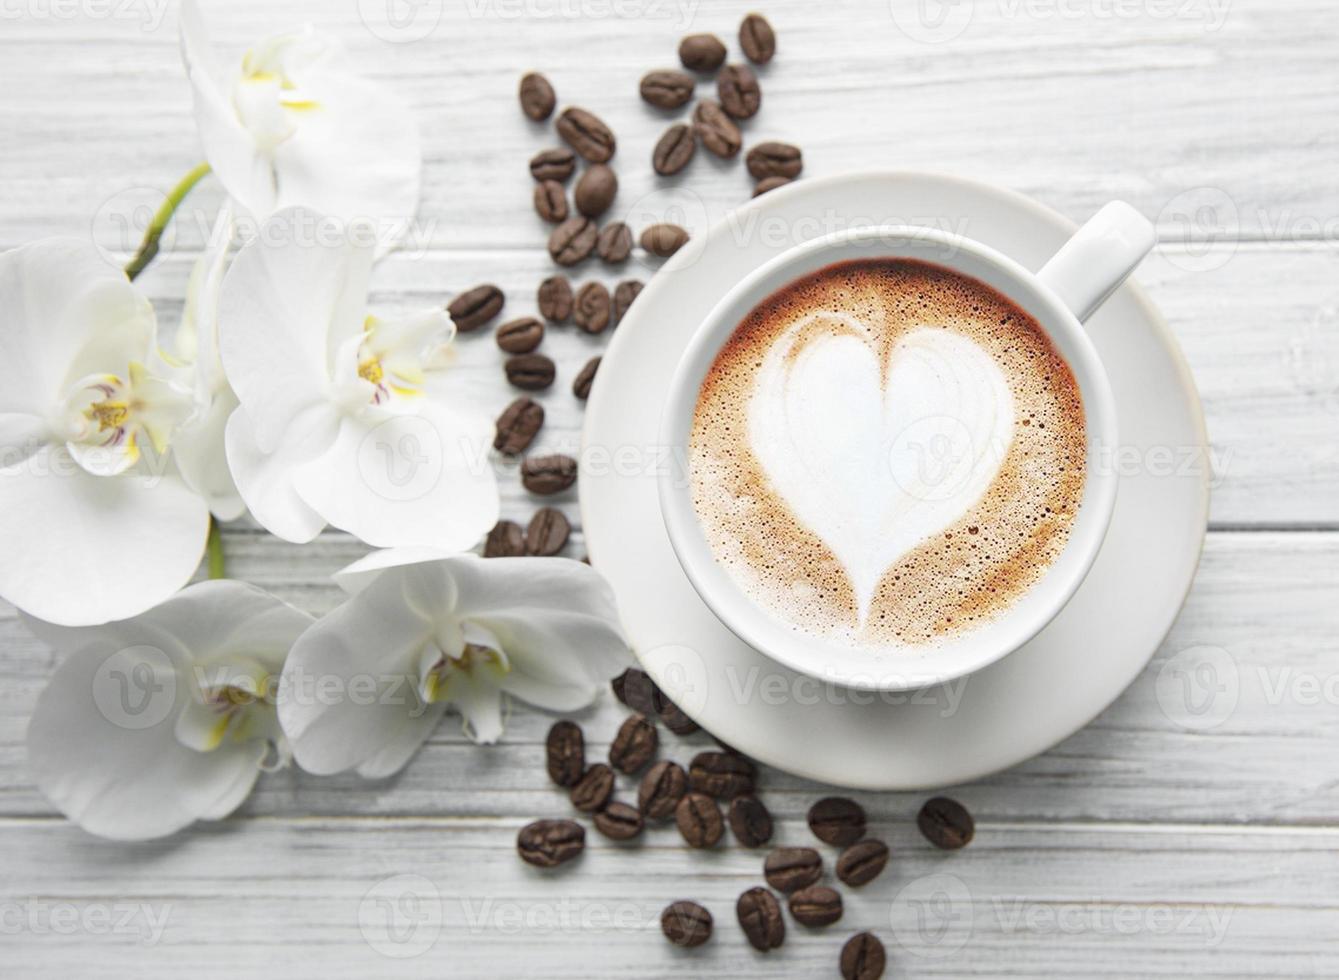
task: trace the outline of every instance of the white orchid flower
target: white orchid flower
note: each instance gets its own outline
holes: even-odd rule
[[[441,308],[403,319],[381,320],[367,314],[366,301],[373,247],[353,239],[307,241],[302,230],[321,220],[299,208],[275,214],[254,240],[241,248],[224,280],[219,313],[220,350],[226,374],[241,403],[226,426],[227,456],[239,490],[254,517],[273,534],[293,542],[311,541],[328,522],[377,547],[423,544],[456,552],[470,548],[497,522],[499,503],[496,480],[488,460],[489,422],[461,406],[444,385],[455,327]]]
[[[503,732],[505,694],[550,711],[570,712],[591,704],[626,658],[627,646],[618,629],[612,591],[600,575],[584,563],[558,558],[482,558],[472,555],[444,556],[430,549],[406,549],[374,553],[335,576],[352,597],[309,629],[294,646],[286,667],[279,700],[279,718],[300,766],[316,774],[353,770],[370,779],[398,772],[430,734],[449,704],[460,712],[466,734],[478,743],[493,743]]]
[[[223,819],[245,800],[262,770],[284,765],[291,758],[275,715],[274,694],[287,651],[313,618],[257,588],[235,581],[209,581],[190,586],[163,604],[133,619],[97,627],[67,628],[25,617],[32,632],[66,657],[39,698],[27,732],[29,763],[39,788],[63,814],[94,835],[133,841],[168,835],[200,819]]]
[[[165,600],[186,583],[199,564],[208,532],[209,512],[203,501],[183,482],[168,452],[176,427],[191,413],[190,393],[155,373],[155,317],[150,303],[91,244],[71,239],[49,239],[0,254],[0,361],[6,376],[0,391],[0,597],[44,620],[78,627],[133,616]]]
[[[345,70],[339,44],[310,28],[261,40],[228,69],[215,58],[197,0],[185,0],[181,8],[181,34],[184,63],[192,86],[196,121],[208,162],[230,195],[259,222],[286,206],[303,205],[346,223],[371,222],[383,244],[404,235],[416,212],[420,189],[421,151],[416,122],[408,107],[383,87]]]

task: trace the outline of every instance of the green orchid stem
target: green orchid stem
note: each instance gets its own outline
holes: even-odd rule
[[[200,164],[186,174],[172,190],[155,213],[137,252],[125,269],[128,279],[134,281],[158,254],[160,240],[174,213],[188,194],[211,171],[208,162]]]
[[[208,578],[213,579],[226,578],[226,558],[220,526],[218,522],[211,517],[207,541],[207,556]]]

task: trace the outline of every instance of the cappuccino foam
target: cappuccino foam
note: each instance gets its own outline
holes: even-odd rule
[[[695,513],[716,559],[750,598],[798,631],[863,647],[920,646],[970,630],[996,617],[1036,583],[1064,549],[1084,490],[1086,444],[1083,405],[1073,373],[1037,323],[1008,299],[984,284],[939,266],[907,260],[871,260],[836,264],[790,284],[751,310],[720,351],[700,391],[689,444],[689,472]]]

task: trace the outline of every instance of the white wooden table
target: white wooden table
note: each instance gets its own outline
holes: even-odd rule
[[[888,945],[891,975],[1339,976],[1339,170],[1339,16],[1330,0],[992,0],[944,5],[942,24],[916,21],[917,0],[764,0],[781,43],[749,141],[778,137],[804,146],[807,176],[878,166],[946,170],[1015,187],[1079,220],[1116,195],[1158,218],[1164,242],[1139,274],[1179,336],[1200,387],[1220,468],[1203,566],[1179,623],[1141,678],[1090,727],[1016,770],[952,791],[977,813],[977,843],[949,858],[929,852],[911,824],[921,795],[860,795],[895,854],[889,872],[849,900],[844,922],[823,933],[793,928],[785,948],[764,958],[747,947],[733,920],[734,896],[758,879],[760,856],[737,848],[688,854],[671,829],[654,833],[631,855],[596,836],[580,864],[552,877],[522,866],[513,852],[516,829],[535,816],[567,814],[567,802],[543,777],[541,742],[550,719],[518,708],[501,747],[473,748],[450,718],[400,777],[382,785],[285,773],[266,778],[236,818],[148,846],[111,846],[67,825],[35,790],[25,764],[24,727],[54,660],[4,608],[0,615],[0,974],[7,976],[354,976],[833,976],[840,942],[858,928],[874,928]],[[604,115],[620,136],[621,208],[655,189],[648,151],[666,122],[635,97],[644,70],[674,65],[677,38],[691,30],[733,35],[751,0],[426,0],[390,44],[381,0],[211,0],[205,8],[231,56],[260,35],[309,19],[343,38],[364,71],[398,88],[419,110],[427,159],[418,243],[377,270],[374,304],[405,308],[441,302],[479,281],[497,281],[517,314],[531,311],[535,284],[550,271],[524,161],[551,140],[521,118],[513,92],[521,70],[544,69],[563,99]],[[0,248],[54,233],[92,235],[114,252],[131,248],[121,220],[200,158],[176,46],[176,14],[159,0],[15,0],[0,7]],[[233,572],[317,613],[338,600],[326,576],[364,550],[338,533],[299,549],[242,526],[227,533]],[[1237,701],[1209,728],[1157,697],[1171,658],[1200,645],[1221,648]],[[567,385],[602,342],[566,329],[545,342],[561,366],[542,446],[574,449],[582,413]],[[215,188],[205,185],[162,259],[142,280],[171,324]],[[744,169],[699,157],[680,186],[706,219],[718,219],[749,193]],[[676,898],[698,898],[717,915],[717,938],[691,955],[670,948],[658,933],[658,910]],[[767,770],[762,789],[787,844],[807,840],[802,814],[821,788]],[[491,409],[509,398],[491,340],[465,339],[463,382]],[[621,716],[609,698],[582,720],[599,755]],[[945,891],[952,916],[917,932],[913,900]],[[524,520],[535,505],[504,472],[505,512]]]

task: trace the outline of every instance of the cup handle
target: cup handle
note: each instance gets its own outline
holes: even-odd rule
[[[1083,226],[1046,264],[1037,277],[1056,294],[1081,322],[1085,322],[1125,281],[1156,243],[1156,230],[1153,224],[1126,202],[1114,201],[1107,204]]]

